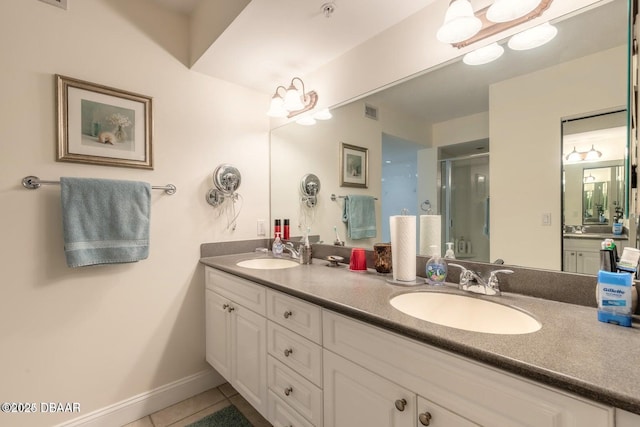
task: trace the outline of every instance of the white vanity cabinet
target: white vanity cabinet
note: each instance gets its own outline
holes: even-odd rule
[[[276,427],[348,427],[364,425],[368,427],[425,426],[467,427],[484,426],[545,427],[628,427],[640,425],[640,416],[591,401],[569,393],[502,371],[355,319],[319,307],[311,303],[214,269],[206,268],[206,359],[246,399]]]
[[[577,273],[597,275],[600,265],[600,245],[603,239],[573,238],[563,238],[563,271]],[[628,246],[628,240],[616,240],[618,255],[621,256],[624,247]]]
[[[364,393],[368,387],[363,379],[367,371],[368,381],[375,377],[383,378],[398,388],[377,402],[387,416],[379,415],[371,418],[369,426],[386,426],[398,416],[417,417],[426,410],[431,416],[427,425],[450,425],[436,418],[440,410],[460,425],[505,426],[554,427],[614,427],[613,408],[582,399],[476,363],[338,314],[325,311],[323,318],[325,369],[325,420],[336,420],[335,424],[325,425],[339,427],[354,425],[347,422],[358,418],[364,408],[341,402],[359,390]],[[395,403],[399,398],[415,405],[415,396],[423,396],[420,407],[405,414],[395,412]],[[349,373],[356,368],[336,368],[334,353],[344,359],[357,363],[362,371],[357,375]],[[424,407],[427,400],[435,405],[433,412]],[[406,397],[407,389],[412,393]],[[371,397],[371,403],[377,400]]]
[[[206,360],[255,408],[264,416],[267,416],[267,349],[266,291],[264,287],[214,269],[206,268]]]
[[[636,427],[640,426],[640,415],[631,413],[620,409],[616,409],[616,427]]]
[[[267,342],[268,357],[269,419],[274,425],[309,426],[323,426],[323,396],[322,325],[322,310],[317,306],[270,289],[267,292],[268,337]]]

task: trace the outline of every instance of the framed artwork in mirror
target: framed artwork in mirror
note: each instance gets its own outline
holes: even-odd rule
[[[368,188],[368,150],[367,148],[341,143],[340,150],[340,187],[347,187]]]
[[[153,169],[152,156],[152,99],[146,96],[59,75],[56,75],[57,87],[58,145],[57,161],[63,161],[101,165]]]

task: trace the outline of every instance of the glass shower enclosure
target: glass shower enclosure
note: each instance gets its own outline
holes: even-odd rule
[[[443,218],[443,249],[447,249],[446,242],[452,242],[456,258],[473,261],[489,262],[490,250],[490,208],[489,191],[490,187],[489,170],[489,153],[440,160],[440,188],[441,214]]]

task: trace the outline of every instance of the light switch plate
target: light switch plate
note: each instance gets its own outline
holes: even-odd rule
[[[39,0],[41,1],[48,4],[53,5],[66,10],[68,9],[68,0]]]
[[[551,226],[551,213],[543,213],[542,216],[542,225],[545,226]]]
[[[266,236],[265,220],[261,219],[258,219],[257,222],[257,236]]]

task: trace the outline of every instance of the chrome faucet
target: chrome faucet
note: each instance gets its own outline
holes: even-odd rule
[[[292,242],[286,242],[284,245],[284,250],[289,252],[292,258],[298,259],[300,258],[300,254],[299,251],[295,250],[294,246]]]
[[[458,264],[452,263],[448,263],[449,266],[454,266],[461,269],[459,284],[459,289],[471,292],[488,295],[500,295],[499,282],[497,276],[498,273],[511,274],[514,272],[508,269],[500,269],[491,271],[487,280],[483,279],[479,274]]]

